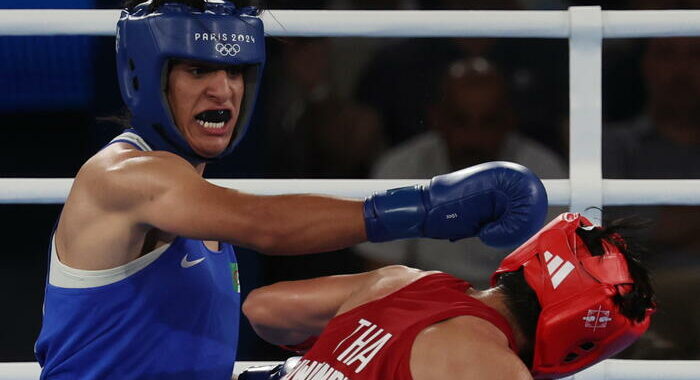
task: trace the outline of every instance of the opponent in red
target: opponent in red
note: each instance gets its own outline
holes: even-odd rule
[[[310,350],[301,358],[274,369],[249,370],[238,379],[435,379],[439,378],[482,379],[549,379],[567,376],[614,355],[635,341],[648,327],[654,307],[653,293],[647,272],[638,262],[635,252],[622,237],[625,225],[614,222],[606,227],[593,226],[584,216],[567,213],[559,216],[503,260],[499,268],[492,276],[492,287],[482,291],[474,289],[468,283],[447,274],[394,266],[356,275],[334,276],[302,281],[277,283],[254,291],[244,303],[244,311],[260,336],[272,343]]]

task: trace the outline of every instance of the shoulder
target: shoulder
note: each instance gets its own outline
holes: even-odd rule
[[[340,313],[361,305],[384,297],[404,287],[421,278],[438,272],[432,271],[428,272],[400,265],[391,265],[369,272],[367,278],[362,285],[358,287],[342,306],[339,311]]]
[[[374,297],[380,298],[405,286],[413,282],[418,279],[437,272],[429,272],[401,265],[390,265],[373,271],[367,287]]]
[[[157,191],[159,187],[166,186],[171,179],[179,175],[196,174],[195,170],[188,162],[176,155],[163,151],[149,152],[140,151],[127,144],[116,143],[102,150],[89,159],[81,168],[76,177],[67,203],[77,197],[82,198],[88,197],[104,205],[117,207],[126,206],[131,201],[135,201]]]
[[[428,327],[418,334],[412,348],[410,362],[411,373],[415,380],[421,380],[439,378],[470,379],[477,378],[500,379],[532,379],[527,367],[508,346],[507,339],[495,326],[480,318],[469,316],[461,316],[438,323]]]
[[[143,151],[136,149],[129,144],[125,143],[115,143],[103,149],[89,159],[83,166],[80,171],[82,173],[99,173],[103,172],[118,173],[131,169],[146,169],[150,168],[161,169],[167,167],[193,168],[188,162],[181,157],[169,152],[163,151]]]

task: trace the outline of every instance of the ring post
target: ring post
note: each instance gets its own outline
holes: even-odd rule
[[[603,25],[601,8],[597,6],[589,7],[569,7],[571,36],[569,40],[570,90],[570,119],[569,156],[571,200],[570,211],[581,213],[596,223],[600,225],[603,201],[602,164],[602,42]]]

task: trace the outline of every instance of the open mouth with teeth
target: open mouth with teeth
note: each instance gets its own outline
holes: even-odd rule
[[[205,128],[219,129],[223,128],[226,123],[231,119],[231,111],[229,110],[219,109],[221,110],[208,110],[200,113],[195,116],[196,121]]]

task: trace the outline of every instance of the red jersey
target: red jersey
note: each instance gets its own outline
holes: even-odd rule
[[[428,326],[456,316],[475,316],[490,322],[502,331],[508,339],[511,349],[515,347],[512,331],[505,319],[495,310],[465,293],[472,285],[447,274],[439,273],[423,277],[384,297],[359,306],[333,318],[310,351],[306,353],[295,368],[282,379],[289,380],[346,380],[380,379],[411,380],[410,367],[410,352],[416,336]]]

